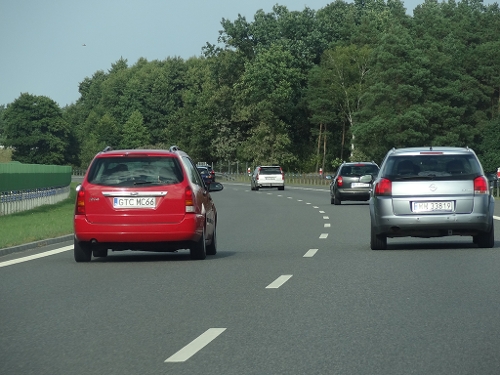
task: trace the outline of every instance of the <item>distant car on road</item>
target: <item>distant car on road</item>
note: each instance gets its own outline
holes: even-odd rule
[[[198,170],[203,180],[207,186],[211,184],[213,182],[215,182],[212,174],[210,170],[205,166],[197,166],[197,170]]]
[[[484,249],[494,247],[494,227],[493,223],[494,199],[490,193],[489,182],[474,151],[468,148],[446,147],[422,147],[416,148],[393,149],[386,155],[379,174],[373,184],[370,202],[371,232],[371,249],[382,250],[387,248],[387,238],[404,237],[408,236],[428,238],[457,235],[462,236],[472,236],[473,242]],[[361,181],[367,183],[372,181],[368,176]]]
[[[93,257],[107,257],[109,248],[114,251],[127,250],[138,250],[170,252],[189,248],[191,259],[202,259],[217,252],[217,210],[209,192],[223,190],[221,183],[212,183],[207,187],[190,157],[175,147],[168,150],[106,150],[97,154],[93,160],[77,190],[74,220],[74,257],[76,262],[88,262]]]
[[[360,181],[362,176],[369,175],[374,179],[379,172],[379,168],[377,164],[373,162],[344,162],[338,169],[336,174],[331,178],[330,189],[330,203],[336,205],[340,205],[342,201],[368,201],[370,197],[370,192],[372,185],[371,181],[369,182],[364,182]]]
[[[279,166],[257,166],[254,171],[250,178],[251,180],[251,190],[258,190],[261,188],[278,188],[278,190],[285,190],[285,177],[282,168]]]
[[[216,176],[215,172],[210,164],[197,163],[197,167],[203,167],[207,168],[210,173],[211,177],[211,182],[215,182],[216,178]]]

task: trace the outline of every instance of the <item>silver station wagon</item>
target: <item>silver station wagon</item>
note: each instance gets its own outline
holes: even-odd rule
[[[393,149],[387,154],[381,166],[380,172],[373,184],[370,199],[371,233],[371,247],[374,251],[387,249],[387,238],[411,236],[425,238],[456,235],[463,236],[472,236],[473,242],[480,247],[489,248],[494,247],[494,228],[493,223],[494,199],[490,193],[489,182],[474,151],[468,148],[444,147],[428,147],[424,148],[415,148]],[[362,180],[371,181],[372,176],[362,176]]]

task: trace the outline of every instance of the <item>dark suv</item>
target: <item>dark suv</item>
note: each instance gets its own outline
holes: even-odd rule
[[[371,182],[364,182],[360,181],[360,177],[368,175],[372,176],[372,180],[376,177],[379,171],[379,168],[377,164],[373,162],[346,162],[341,165],[330,183],[330,198],[331,204],[340,205],[342,201],[368,201],[370,197],[370,190],[372,186]]]

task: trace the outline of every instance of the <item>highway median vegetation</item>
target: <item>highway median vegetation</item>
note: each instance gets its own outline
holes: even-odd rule
[[[31,210],[8,215],[0,216],[0,249],[66,235],[73,233],[73,217],[77,182],[72,182],[70,190],[70,196],[63,201],[56,204],[41,206]]]

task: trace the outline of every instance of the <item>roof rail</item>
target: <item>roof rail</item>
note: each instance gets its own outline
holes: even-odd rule
[[[102,151],[103,152],[111,151],[114,149],[110,146],[106,146]]]
[[[174,145],[170,147],[169,150],[171,152],[180,151],[180,148],[178,146]]]

